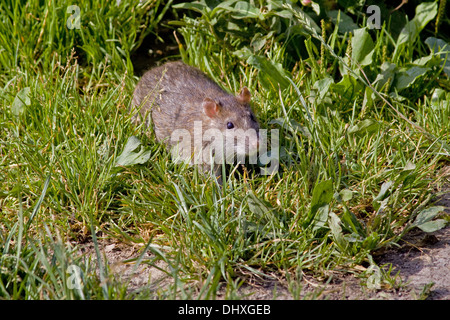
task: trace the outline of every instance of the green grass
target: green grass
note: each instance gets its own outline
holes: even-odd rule
[[[450,161],[449,82],[443,62],[449,59],[431,51],[433,41],[450,42],[440,31],[448,27],[448,17],[442,16],[436,33],[437,5],[429,4],[428,15],[416,18],[418,29],[402,31],[409,41],[396,40],[407,22],[400,11],[394,24],[383,14],[381,30],[342,31],[353,24],[333,24],[329,8],[321,4],[319,16],[311,7],[303,8],[314,23],[290,5],[274,0],[263,14],[257,1],[244,9],[231,0],[215,8],[159,1],[99,3],[80,0],[80,29],[66,28],[68,1],[32,2],[11,1],[0,4],[0,177],[0,297],[4,299],[54,299],[217,298],[220,293],[229,299],[242,297],[238,287],[255,279],[287,278],[292,296],[298,298],[303,274],[327,280],[336,272],[346,273],[367,268],[360,278],[371,287],[394,281],[392,275],[374,264],[372,254],[380,249],[395,245],[413,226],[428,231],[444,227],[445,219],[434,219],[443,210],[433,207],[435,188],[444,182],[437,172]],[[166,14],[181,18],[168,24],[177,28],[181,59],[202,69],[230,92],[236,92],[245,84],[252,92],[255,110],[263,128],[280,130],[280,170],[271,176],[259,175],[259,169],[230,176],[221,189],[213,180],[198,173],[197,169],[172,163],[168,152],[142,127],[134,127],[128,110],[136,81],[131,56],[151,32],[162,38],[168,34],[156,34]],[[147,287],[138,292],[127,292],[127,284],[116,279],[96,244],[100,235],[143,245],[138,263],[153,265],[162,260],[167,264],[171,285],[155,291]],[[117,160],[132,135],[140,139],[141,162],[117,167]],[[365,21],[357,2],[341,13],[362,26]],[[83,290],[71,288],[71,264],[83,271]],[[76,248],[91,237],[98,251],[91,257],[83,256]],[[144,259],[145,249],[152,253],[152,259]]]

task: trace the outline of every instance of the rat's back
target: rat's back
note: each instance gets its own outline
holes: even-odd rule
[[[133,105],[140,109],[140,115],[145,121],[147,126],[150,125],[148,116],[150,107],[152,109],[151,114],[154,125],[156,137],[160,141],[169,136],[172,131],[176,128],[191,128],[193,120],[198,120],[203,118],[202,101],[207,97],[211,96],[215,97],[228,95],[219,86],[198,69],[187,65],[179,61],[177,62],[170,62],[150,70],[144,74],[135,89],[133,96]]]

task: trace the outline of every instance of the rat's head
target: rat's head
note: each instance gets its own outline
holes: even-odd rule
[[[224,144],[225,150],[241,156],[244,155],[251,155],[257,152],[259,144],[259,125],[253,112],[250,106],[251,95],[247,87],[243,87],[240,92],[236,97],[229,95],[213,99],[209,98],[205,98],[202,104],[203,112],[210,120],[209,129],[219,130],[224,138]]]

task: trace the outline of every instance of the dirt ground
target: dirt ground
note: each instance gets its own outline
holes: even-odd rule
[[[450,300],[450,226],[427,235],[418,229],[410,232],[400,244],[400,248],[392,248],[381,255],[374,257],[376,264],[386,270],[392,264],[391,278],[393,283],[383,283],[377,288],[368,289],[367,278],[363,278],[350,274],[335,274],[331,282],[324,284],[312,278],[304,276],[297,290],[288,291],[288,283],[284,280],[258,282],[245,285],[240,288],[240,293],[248,299],[292,299],[296,298],[311,299],[353,300],[381,299],[386,300],[416,300],[420,299],[437,300]],[[134,263],[124,263],[124,261],[139,257],[138,247],[111,240],[99,240],[100,251],[107,259],[113,272],[123,281],[127,281],[129,292],[137,292],[146,287],[155,292],[172,281],[164,272],[158,269],[168,270],[162,261],[158,263],[157,268],[142,264],[135,270]],[[442,196],[436,204],[445,206],[450,214],[450,191]],[[81,246],[81,252],[88,254],[94,254],[93,243],[88,243]],[[149,255],[143,258],[148,259]],[[157,297],[156,292],[153,298]]]

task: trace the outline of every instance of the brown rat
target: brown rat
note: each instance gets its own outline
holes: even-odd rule
[[[134,117],[137,122],[143,119],[148,127],[150,113],[157,141],[166,143],[172,150],[172,154],[190,163],[201,164],[205,170],[210,170],[210,161],[214,158],[214,170],[217,175],[220,171],[220,166],[222,162],[230,163],[243,160],[247,155],[255,155],[259,144],[259,125],[250,106],[251,94],[247,88],[243,87],[238,95],[234,96],[226,92],[200,70],[180,62],[170,62],[146,72],[136,86],[133,96],[133,106],[141,112]]]

